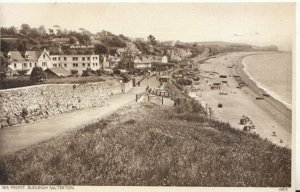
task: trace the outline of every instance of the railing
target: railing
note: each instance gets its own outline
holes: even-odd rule
[[[146,89],[146,91],[150,94],[156,95],[156,96],[171,97],[172,99],[173,95],[173,94],[170,93],[165,91],[158,90],[154,90],[150,88]]]
[[[141,93],[136,94],[136,102],[138,102],[139,101],[141,97],[145,95],[145,92]]]

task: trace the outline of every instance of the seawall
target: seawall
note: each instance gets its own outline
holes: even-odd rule
[[[292,109],[291,109],[283,103],[275,98],[265,90],[257,85],[257,84],[254,80],[250,78],[246,72],[244,70],[244,66],[243,62],[244,58],[256,54],[250,54],[252,55],[247,55],[240,58],[238,60],[236,64],[236,71],[243,81],[247,84],[250,89],[260,97],[263,97],[265,102],[261,102],[261,107],[262,107],[272,114],[281,124],[285,125],[287,130],[291,132],[292,124]],[[262,95],[263,93],[267,93],[271,96],[267,97],[266,97]]]

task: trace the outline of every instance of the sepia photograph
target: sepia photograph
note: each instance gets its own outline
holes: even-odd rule
[[[295,90],[296,2],[290,2],[217,2],[213,3],[205,2],[88,2],[9,3],[0,1],[0,172],[0,189],[5,190],[74,190],[81,186],[102,187],[159,187],[166,189],[173,187],[184,190],[210,189],[218,187],[234,187],[235,191],[262,189],[273,191],[295,191],[295,140]]]

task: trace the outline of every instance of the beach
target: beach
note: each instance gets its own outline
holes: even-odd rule
[[[245,56],[262,53],[240,52],[235,53],[229,53],[216,58],[212,58],[197,66],[199,70],[206,73],[205,76],[207,78],[202,78],[199,86],[202,91],[202,95],[199,99],[204,102],[206,102],[213,112],[213,117],[219,120],[229,122],[234,127],[241,130],[245,127],[239,123],[243,115],[249,117],[255,126],[255,133],[260,135],[263,138],[265,138],[276,144],[283,146],[291,147],[292,114],[291,110],[284,104],[271,96],[265,97],[261,94],[266,92],[260,88],[244,71],[242,62]],[[224,81],[228,83],[221,83],[220,89],[211,89],[210,87],[213,83],[217,83]],[[238,83],[242,81],[248,85],[246,86],[240,87]],[[220,78],[220,75],[225,75],[227,78]],[[223,104],[222,108],[218,107],[218,104]]]

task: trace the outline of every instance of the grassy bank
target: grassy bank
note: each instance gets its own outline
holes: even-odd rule
[[[106,78],[104,77],[93,76],[89,76],[87,77],[72,77],[54,78],[50,78],[46,80],[43,84],[83,84],[87,83],[100,82],[105,81]],[[30,80],[30,76],[20,76],[18,77],[11,77],[7,78],[1,82],[0,90],[1,89],[7,89],[21,87],[36,85]]]
[[[42,184],[93,185],[131,185],[138,186],[142,185],[151,186],[236,186],[287,187],[291,185],[291,151],[286,148],[279,147],[255,135],[251,135],[231,128],[229,124],[208,119],[207,117],[198,113],[188,113],[188,111],[180,111],[148,103],[141,103],[125,107],[100,122],[87,126],[85,128],[31,147],[16,153],[0,158],[0,184]]]

